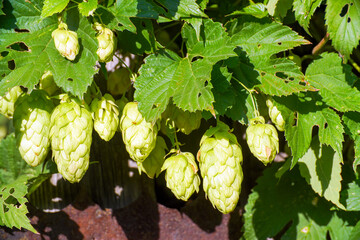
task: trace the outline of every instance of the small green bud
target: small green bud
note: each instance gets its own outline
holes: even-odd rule
[[[275,125],[279,131],[284,131],[285,127],[285,122],[280,111],[277,108],[269,98],[266,102],[267,106],[268,106],[269,114],[271,120]]]

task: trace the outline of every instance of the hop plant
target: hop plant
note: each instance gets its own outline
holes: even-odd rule
[[[113,71],[115,72],[110,73],[107,83],[107,89],[113,96],[118,95],[126,93],[129,89],[131,85],[130,74],[130,72],[125,68],[120,68]]]
[[[165,151],[167,148],[166,144],[164,140],[161,136],[157,136],[156,143],[155,147],[150,154],[142,163],[140,162],[136,163],[138,164],[139,173],[141,174],[141,172],[145,172],[149,178],[154,178],[155,176],[158,177],[158,176],[161,172],[161,168],[165,160]]]
[[[57,29],[52,32],[52,37],[54,40],[55,46],[56,48],[62,56],[72,61],[76,58],[76,56],[79,52],[79,46],[77,33],[73,31],[69,30],[67,24],[63,23],[60,23]]]
[[[42,76],[40,80],[40,89],[42,89],[47,92],[49,96],[52,96],[55,92],[59,90],[59,89],[55,83],[54,80],[53,75],[50,71],[46,71]]]
[[[95,130],[103,140],[108,141],[113,137],[118,128],[119,122],[119,112],[118,107],[115,103],[115,101],[110,94],[105,94],[101,99],[95,98],[92,102],[90,107],[94,121],[94,128]]]
[[[284,131],[285,127],[285,122],[281,113],[269,98],[266,102],[267,108],[268,106],[269,114],[271,121],[275,124],[276,128],[280,131]]]
[[[112,60],[114,53],[116,49],[117,41],[117,39],[113,32],[109,29],[105,27],[98,23],[95,23],[95,28],[98,32],[97,38],[99,46],[97,50],[97,54],[100,62],[107,62]]]
[[[10,89],[10,90],[5,96],[1,97],[0,98],[0,113],[4,115],[8,118],[10,119],[12,118],[14,113],[15,103],[19,97],[23,94],[23,92],[20,86],[16,86]]]
[[[274,126],[269,124],[265,124],[265,119],[261,116],[255,118],[250,120],[250,125],[246,131],[246,137],[249,148],[253,155],[266,165],[274,160],[277,152],[279,152],[279,141],[277,132]]]
[[[241,165],[243,157],[241,148],[237,141],[236,136],[228,131],[230,127],[219,121],[217,127],[210,128],[205,133],[200,142],[200,148],[197,157],[200,166],[201,174],[203,178],[203,188],[212,205],[225,214],[234,210],[238,202],[241,189],[241,185],[243,178],[243,174]]]
[[[154,148],[156,143],[156,139],[158,130],[158,125],[147,122],[140,112],[138,110],[138,104],[135,102],[130,102],[125,105],[123,111],[122,116],[120,120],[120,130],[121,130],[124,143],[129,154],[132,159],[138,162],[143,162],[149,155]]]
[[[197,174],[198,168],[196,163],[195,158],[192,153],[188,152],[183,152],[172,156],[166,159],[160,171],[166,170],[165,177],[167,187],[171,190],[176,197],[184,201],[187,201],[193,193],[199,191],[200,179],[199,175]]]
[[[87,106],[79,103],[77,99],[71,98],[65,96],[62,101],[54,110],[51,116],[51,128],[50,133],[52,150],[54,159],[59,171],[65,179],[72,183],[80,181],[87,170],[89,165],[90,150],[92,139],[92,135],[93,123],[91,114]]]
[[[54,107],[46,92],[42,90],[35,90],[29,95],[27,94],[20,97],[16,104],[16,108],[14,114],[14,120],[15,134],[19,151],[23,159],[30,165],[34,167],[42,163],[45,159],[48,153],[50,145],[50,121],[51,113]]]

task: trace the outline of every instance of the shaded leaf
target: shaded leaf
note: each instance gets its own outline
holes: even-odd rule
[[[268,12],[266,7],[267,6],[262,3],[258,3],[254,4],[251,4],[241,10],[234,11],[233,13],[229,14],[229,16],[244,15],[249,15],[253,16],[257,18],[262,18],[267,16],[268,14]]]
[[[344,123],[345,131],[350,137],[354,142],[355,158],[353,164],[353,169],[356,174],[358,174],[358,173],[357,169],[360,164],[360,113],[358,112],[347,112],[343,115],[342,119]]]
[[[322,1],[323,0],[294,0],[293,5],[293,9],[295,13],[295,17],[298,22],[304,29],[307,33],[311,35],[309,31],[309,25],[311,18],[315,11],[320,5]]]
[[[347,211],[360,211],[360,180],[358,179],[355,180],[347,184],[348,185],[344,187],[346,188],[341,192],[341,203],[345,206]]]
[[[293,0],[269,0],[267,6],[268,11],[271,16],[284,18],[286,15],[288,10],[291,9]]]

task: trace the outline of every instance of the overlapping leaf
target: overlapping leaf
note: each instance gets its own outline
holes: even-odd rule
[[[311,35],[309,31],[309,25],[311,18],[315,11],[320,5],[322,1],[323,0],[294,0],[293,5],[293,9],[295,13],[295,17],[298,22],[304,29],[307,33]]]
[[[321,146],[319,140],[315,137],[312,142],[310,147],[303,157],[298,161],[300,168],[301,174],[311,186],[316,193],[335,204],[342,209],[346,208],[339,202],[341,186],[341,166],[342,158],[340,153],[336,152],[331,148],[325,145]]]
[[[325,17],[327,26],[328,26],[328,31],[332,40],[332,43],[337,50],[347,57],[349,57],[353,49],[359,44],[360,36],[360,1],[356,0],[327,0],[327,5]]]
[[[96,9],[98,4],[97,0],[86,0],[88,1],[81,2],[78,7],[79,7],[79,12],[84,16],[94,15],[93,14],[93,13]]]
[[[206,16],[201,10],[196,0],[175,0],[177,1],[171,0],[157,0],[160,4],[168,10],[164,15],[174,20],[178,20],[183,17],[187,17],[188,18],[193,16],[194,17],[206,17]]]
[[[350,85],[349,82],[354,82],[354,76],[351,72],[351,69],[346,65],[342,65],[342,59],[335,53],[323,53],[320,59],[316,60],[309,65],[306,71],[306,79],[311,85],[318,89],[320,94],[325,102],[330,106],[342,112],[351,111],[360,111],[360,91]]]
[[[188,53],[185,58],[180,58],[176,54],[169,51],[163,51],[149,56],[145,59],[145,63],[139,71],[140,75],[135,82],[135,98],[139,103],[139,109],[144,115],[146,119],[155,120],[165,109],[171,96],[175,104],[182,109],[190,111],[202,110],[206,109],[210,111],[213,107],[214,98],[211,91],[212,85],[210,81],[211,77],[211,72],[214,64],[219,61],[235,55],[233,50],[234,46],[230,44],[230,40],[220,23],[216,23],[209,20],[204,20],[203,31],[200,39],[197,39],[196,32],[191,26],[187,25],[183,28],[182,34],[186,42]]]
[[[0,38],[0,51],[9,53],[1,61],[6,63],[14,61],[15,70],[7,69],[2,69],[1,74],[7,74],[0,82],[0,95],[4,95],[7,90],[13,86],[20,85],[31,89],[39,82],[40,78],[45,71],[49,70],[53,73],[56,84],[65,90],[77,96],[81,97],[93,80],[93,76],[97,71],[94,67],[98,58],[96,54],[97,46],[97,42],[95,38],[95,32],[86,18],[80,17],[80,19],[72,18],[67,21],[70,29],[76,31],[79,37],[80,51],[77,57],[74,61],[70,61],[60,55],[55,46],[51,34],[57,27],[57,21],[56,17],[40,19],[39,0],[30,2],[18,0],[12,0],[11,2],[13,9],[8,13],[4,20],[0,19],[0,33],[3,38]],[[1,29],[7,27],[7,22],[11,22],[12,16],[16,17],[15,25],[20,29],[25,29],[24,31],[18,32]],[[11,48],[18,43],[21,43],[26,46],[21,52]],[[78,13],[74,12],[72,14],[76,15]]]
[[[63,11],[70,1],[71,0],[45,0],[44,3],[44,5],[41,12],[41,17],[44,18]]]
[[[354,148],[355,156],[353,164],[353,168],[356,174],[358,174],[357,168],[360,164],[360,113],[358,112],[347,112],[343,115],[342,119],[344,123],[345,128],[345,132],[349,135],[352,140],[354,140]]]

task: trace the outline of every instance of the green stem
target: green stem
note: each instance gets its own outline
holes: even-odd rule
[[[241,85],[242,85],[245,90],[248,91],[251,97],[252,103],[255,110],[255,116],[258,117],[260,116],[260,113],[259,113],[257,104],[252,93],[256,90],[252,89],[250,89],[245,86],[241,81],[234,77],[231,77],[235,80]]]
[[[355,69],[356,70],[360,73],[360,67],[355,61],[350,58],[349,60],[352,65]]]
[[[312,53],[314,55],[320,54],[319,53],[320,51],[325,45],[329,39],[329,33],[326,33],[326,34],[320,42],[313,48]]]
[[[181,33],[182,32],[178,32],[172,39],[169,43],[166,43],[168,44],[164,47],[166,48],[172,44]]]
[[[133,77],[134,74],[133,72],[128,65],[118,56],[115,54],[115,55],[126,69],[130,72]]]
[[[174,130],[174,134],[175,142],[174,141],[175,147],[178,153],[180,150],[180,144],[177,138],[175,122],[173,121],[172,120],[172,125]]]

